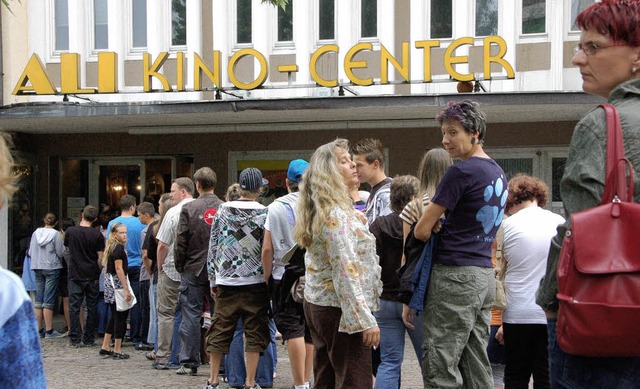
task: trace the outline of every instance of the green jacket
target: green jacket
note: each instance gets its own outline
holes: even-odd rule
[[[560,186],[560,190],[565,211],[566,223],[557,227],[558,234],[552,239],[548,260],[546,275],[539,288],[536,301],[544,310],[554,312],[558,311],[557,288],[557,271],[558,259],[565,233],[570,223],[570,217],[573,213],[597,206],[601,203],[605,185],[606,137],[606,119],[604,110],[598,107],[592,110],[577,124],[572,137],[564,173]],[[634,202],[640,203],[640,78],[619,84],[611,93],[607,102],[618,109],[623,134],[625,154],[634,167],[635,180],[634,191]]]

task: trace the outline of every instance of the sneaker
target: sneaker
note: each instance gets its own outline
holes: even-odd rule
[[[152,365],[152,369],[153,368],[157,370],[168,370],[169,368],[168,364],[163,362],[160,362],[156,360]]]
[[[205,389],[218,389],[219,387],[219,383],[212,384],[207,380],[206,384],[204,388]]]
[[[135,348],[136,350],[140,350],[149,351],[154,349],[154,346],[150,344],[144,342],[140,342],[135,344]]]
[[[177,369],[176,374],[179,375],[197,375],[197,367],[187,367],[183,365],[179,368]]]
[[[60,333],[53,329],[51,333],[45,332],[45,336],[44,334],[45,339],[50,339],[63,337],[63,334]]]

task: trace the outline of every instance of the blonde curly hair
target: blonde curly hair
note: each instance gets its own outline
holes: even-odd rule
[[[313,241],[313,237],[318,235],[328,219],[331,210],[338,207],[350,212],[355,212],[347,184],[338,166],[338,158],[340,150],[349,151],[349,142],[345,139],[338,139],[321,146],[311,156],[309,166],[302,178],[294,233],[295,240],[302,247],[309,247]]]
[[[11,140],[8,134],[0,131],[0,208],[8,201],[16,190],[15,181],[15,177],[12,171],[14,161],[10,150]]]

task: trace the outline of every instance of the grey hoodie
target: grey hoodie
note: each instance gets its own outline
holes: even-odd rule
[[[31,270],[39,269],[48,270],[58,269],[62,268],[62,260],[64,253],[64,249],[62,235],[58,230],[51,228],[40,227],[32,235],[28,252],[31,257]]]

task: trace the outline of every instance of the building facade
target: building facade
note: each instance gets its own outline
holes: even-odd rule
[[[84,204],[117,206],[118,197],[128,192],[142,199],[168,191],[172,178],[191,175],[196,167],[211,166],[218,174],[217,194],[221,195],[245,166],[262,168],[275,190],[290,159],[308,158],[316,147],[340,136],[354,142],[369,136],[381,138],[387,150],[389,175],[414,173],[423,152],[440,144],[440,133],[433,118],[448,102],[468,98],[480,102],[489,122],[485,149],[511,174],[524,171],[542,178],[552,189],[554,211],[562,210],[558,187],[571,134],[577,120],[601,100],[581,92],[581,78],[571,59],[580,34],[573,23],[577,14],[594,0],[292,0],[284,9],[253,0],[22,0],[0,10],[2,41],[0,130],[14,134],[21,185],[13,203],[0,219],[6,233],[0,240],[11,268],[21,265],[26,240],[48,210],[77,219]]]

